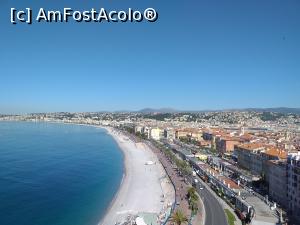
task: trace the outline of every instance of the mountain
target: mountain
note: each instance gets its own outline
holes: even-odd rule
[[[137,112],[142,113],[175,113],[180,111],[170,108],[161,108],[157,109],[151,108],[145,108],[140,110]]]
[[[281,107],[277,107],[275,108],[247,108],[244,110],[249,111],[266,112],[273,112],[287,114],[291,113],[294,114],[300,114],[300,108],[295,108]]]
[[[194,113],[213,112],[232,111],[246,111],[265,112],[273,112],[287,114],[291,113],[292,114],[300,114],[300,108],[277,107],[276,107],[272,108],[247,108],[235,109],[231,109],[207,110],[178,110],[171,108],[161,108],[157,109],[153,108],[145,108],[138,111],[136,112],[143,113],[181,113],[179,112]]]

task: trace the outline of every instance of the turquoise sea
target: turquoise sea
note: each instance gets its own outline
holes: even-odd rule
[[[47,123],[21,122],[0,122],[0,225],[96,225],[104,214],[118,189],[122,178],[123,170],[123,155],[114,139],[102,129],[85,126]]]

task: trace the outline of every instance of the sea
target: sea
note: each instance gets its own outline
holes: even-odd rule
[[[0,225],[97,225],[109,207],[114,197],[117,192],[123,176],[123,155],[116,142],[104,129],[88,126],[55,123],[33,122],[0,122]]]

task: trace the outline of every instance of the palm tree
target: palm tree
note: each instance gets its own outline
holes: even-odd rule
[[[171,216],[170,221],[172,222],[176,225],[180,225],[188,222],[188,218],[185,216],[181,210],[178,210]]]
[[[199,198],[196,192],[196,189],[194,187],[190,187],[188,190],[187,196],[189,200],[199,201],[198,200]]]
[[[187,191],[188,195],[188,197],[189,197],[195,194],[196,190],[194,187],[189,187]]]
[[[190,201],[189,206],[189,207],[191,210],[193,215],[195,215],[197,213],[198,209],[198,205],[197,201],[194,200]]]
[[[198,209],[198,205],[197,200],[198,202],[199,197],[196,192],[196,189],[194,187],[190,187],[188,190],[187,196],[189,204],[189,208],[191,209],[193,214],[197,214],[196,213]]]

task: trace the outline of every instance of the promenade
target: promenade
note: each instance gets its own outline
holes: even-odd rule
[[[191,185],[185,181],[183,177],[179,175],[175,164],[163,154],[161,150],[156,147],[150,142],[146,142],[147,144],[157,156],[174,185],[176,190],[176,203],[175,210],[179,209],[182,210],[185,215],[189,218],[191,214],[191,210],[189,209],[189,205],[186,195],[187,197],[187,191],[188,189]],[[204,223],[203,218],[204,220],[204,210],[203,205],[200,198],[199,199],[198,205],[199,207],[198,212],[191,222],[194,225],[203,225]],[[171,224],[170,222],[167,224]]]

